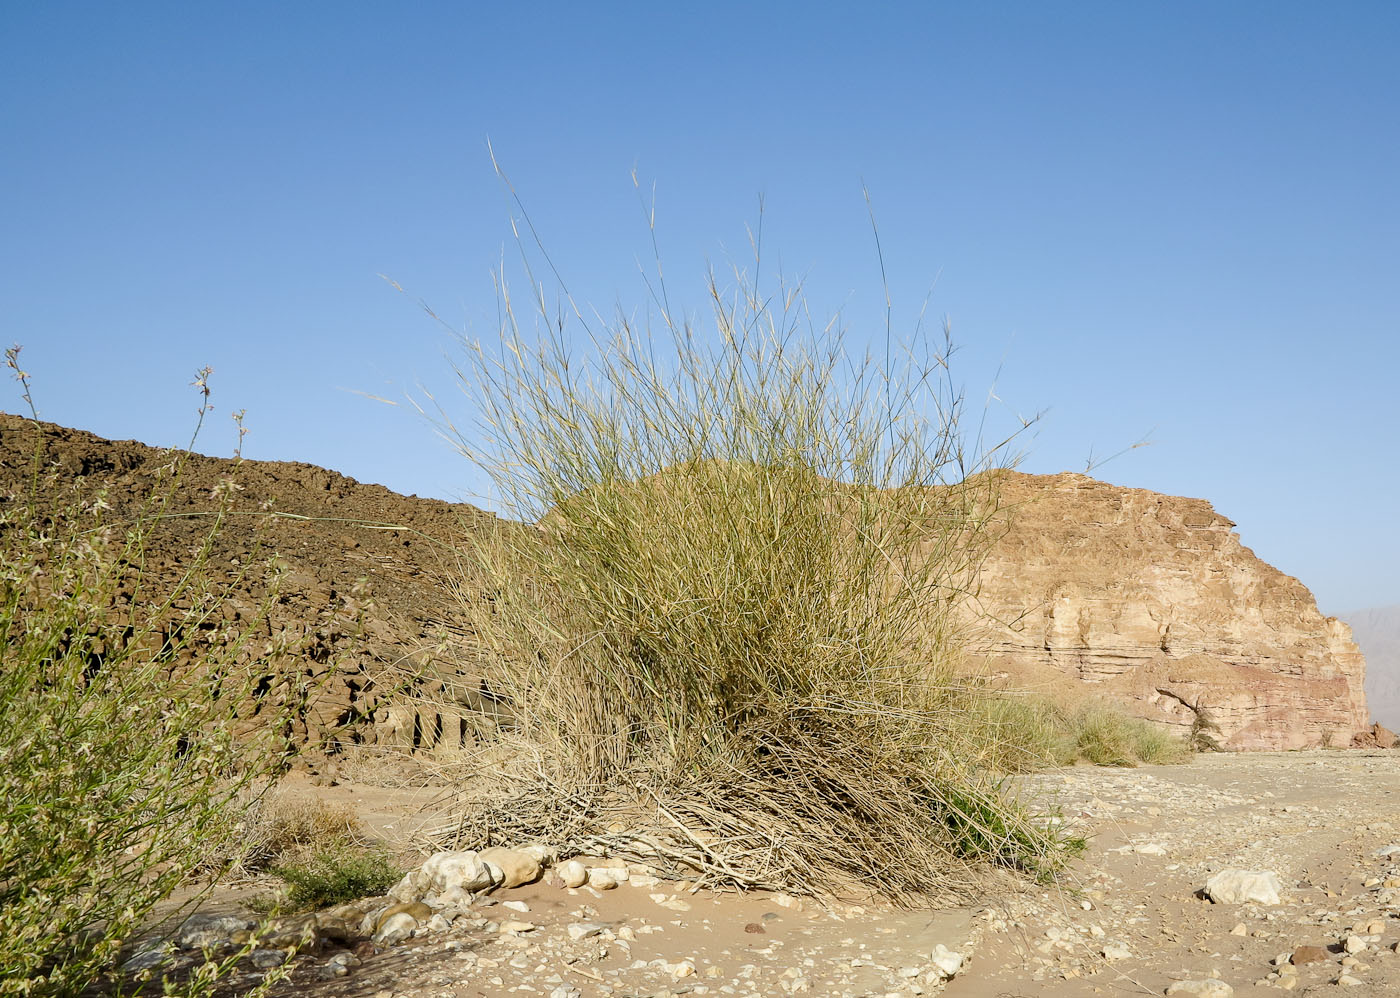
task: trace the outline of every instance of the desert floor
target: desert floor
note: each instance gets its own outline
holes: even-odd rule
[[[1078,767],[1029,776],[1025,789],[1055,798],[1072,828],[1092,841],[1067,886],[993,891],[977,906],[940,911],[895,911],[876,904],[826,906],[781,896],[713,894],[673,883],[624,884],[614,891],[568,890],[552,878],[478,900],[469,916],[378,953],[361,950],[336,978],[327,973],[333,950],[312,958],[291,992],[330,998],[430,998],[724,996],[943,994],[948,998],[1163,994],[1179,981],[1194,994],[1330,993],[1339,986],[1358,996],[1400,993],[1400,751],[1209,754],[1182,766],[1121,769]],[[406,846],[417,827],[432,820],[432,790],[391,790],[344,782],[304,790],[355,807],[375,833]],[[1210,874],[1227,868],[1276,872],[1283,887],[1279,905],[1213,903],[1199,895]],[[964,958],[954,978],[942,981],[934,954],[939,946]],[[1316,961],[1292,967],[1288,956],[1303,946],[1320,947]],[[226,891],[211,902],[227,909],[241,896]]]

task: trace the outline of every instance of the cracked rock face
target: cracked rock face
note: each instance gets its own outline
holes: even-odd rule
[[[1186,731],[1200,704],[1220,726],[1219,740],[1228,749],[1288,749],[1322,746],[1348,747],[1370,724],[1362,685],[1366,666],[1346,624],[1321,614],[1311,593],[1298,581],[1262,561],[1241,543],[1232,523],[1204,501],[1118,487],[1078,474],[1035,476],[1008,474],[1002,500],[1010,511],[1010,528],[984,563],[975,607],[992,618],[978,627],[977,649],[991,673],[1011,682],[1042,686],[1073,677],[1088,690],[1127,703],[1135,714]]]

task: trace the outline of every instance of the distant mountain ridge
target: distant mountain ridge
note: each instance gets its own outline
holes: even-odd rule
[[[1392,730],[1400,730],[1400,604],[1363,609],[1338,615],[1352,628],[1354,639],[1361,649],[1368,664],[1364,686],[1373,719]]]

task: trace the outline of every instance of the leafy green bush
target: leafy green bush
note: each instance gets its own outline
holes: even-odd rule
[[[295,910],[317,909],[384,893],[402,877],[403,871],[388,855],[380,851],[357,851],[349,849],[340,849],[316,854],[308,859],[282,864],[273,868],[273,872],[289,885],[288,904]]]
[[[221,597],[203,572],[209,547],[193,552],[174,591],[152,593],[140,568],[146,539],[179,477],[182,456],[175,453],[145,511],[133,522],[111,522],[102,492],[55,497],[39,445],[29,494],[0,496],[0,968],[0,995],[78,995],[113,968],[123,942],[143,925],[157,903],[216,858],[234,854],[243,804],[254,787],[281,763],[276,711],[258,736],[235,744],[232,725],[258,708],[256,674],[233,663],[248,623],[235,630],[219,614]],[[7,355],[20,380],[16,349]]]
[[[760,288],[738,273],[731,289],[710,280],[711,329],[699,329],[664,303],[643,323],[594,328],[571,301],[555,315],[531,280],[544,335],[526,333],[502,279],[504,325],[498,346],[473,348],[461,378],[480,419],[456,437],[463,452],[487,470],[510,513],[537,528],[506,529],[468,541],[465,602],[484,646],[487,683],[510,717],[501,734],[530,741],[540,781],[497,807],[465,818],[481,841],[540,836],[556,841],[661,808],[660,828],[709,879],[808,890],[859,888],[903,897],[970,881],[969,860],[1045,871],[1060,863],[1063,843],[1028,812],[989,769],[967,764],[996,733],[981,725],[953,671],[959,655],[959,604],[997,527],[1000,470],[1013,458],[1005,445],[982,451],[962,430],[964,394],[948,373],[949,339],[930,352],[922,335],[881,362],[850,353],[838,323],[811,325],[799,286]]]

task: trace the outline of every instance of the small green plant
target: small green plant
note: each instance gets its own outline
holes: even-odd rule
[[[285,747],[279,729],[288,717],[259,696],[259,670],[238,655],[256,618],[232,626],[221,613],[222,593],[205,570],[218,519],[203,544],[190,551],[177,585],[155,592],[143,568],[147,539],[174,494],[187,451],[172,454],[142,512],[132,520],[113,521],[103,490],[70,489],[47,467],[44,429],[37,421],[19,428],[35,435],[34,461],[29,491],[0,496],[0,969],[0,996],[76,996],[111,975],[124,942],[143,926],[156,906],[200,871],[216,873],[237,853],[244,804],[280,768]],[[208,986],[223,970],[211,963],[179,986],[189,992]],[[30,401],[28,375],[19,368],[17,346],[6,357]],[[204,399],[200,420],[208,408],[207,369],[195,381]],[[250,730],[246,721],[260,710],[262,723]]]
[[[308,859],[277,865],[272,871],[289,886],[287,903],[293,910],[313,910],[384,893],[402,877],[404,871],[383,851],[337,850],[317,853]]]

